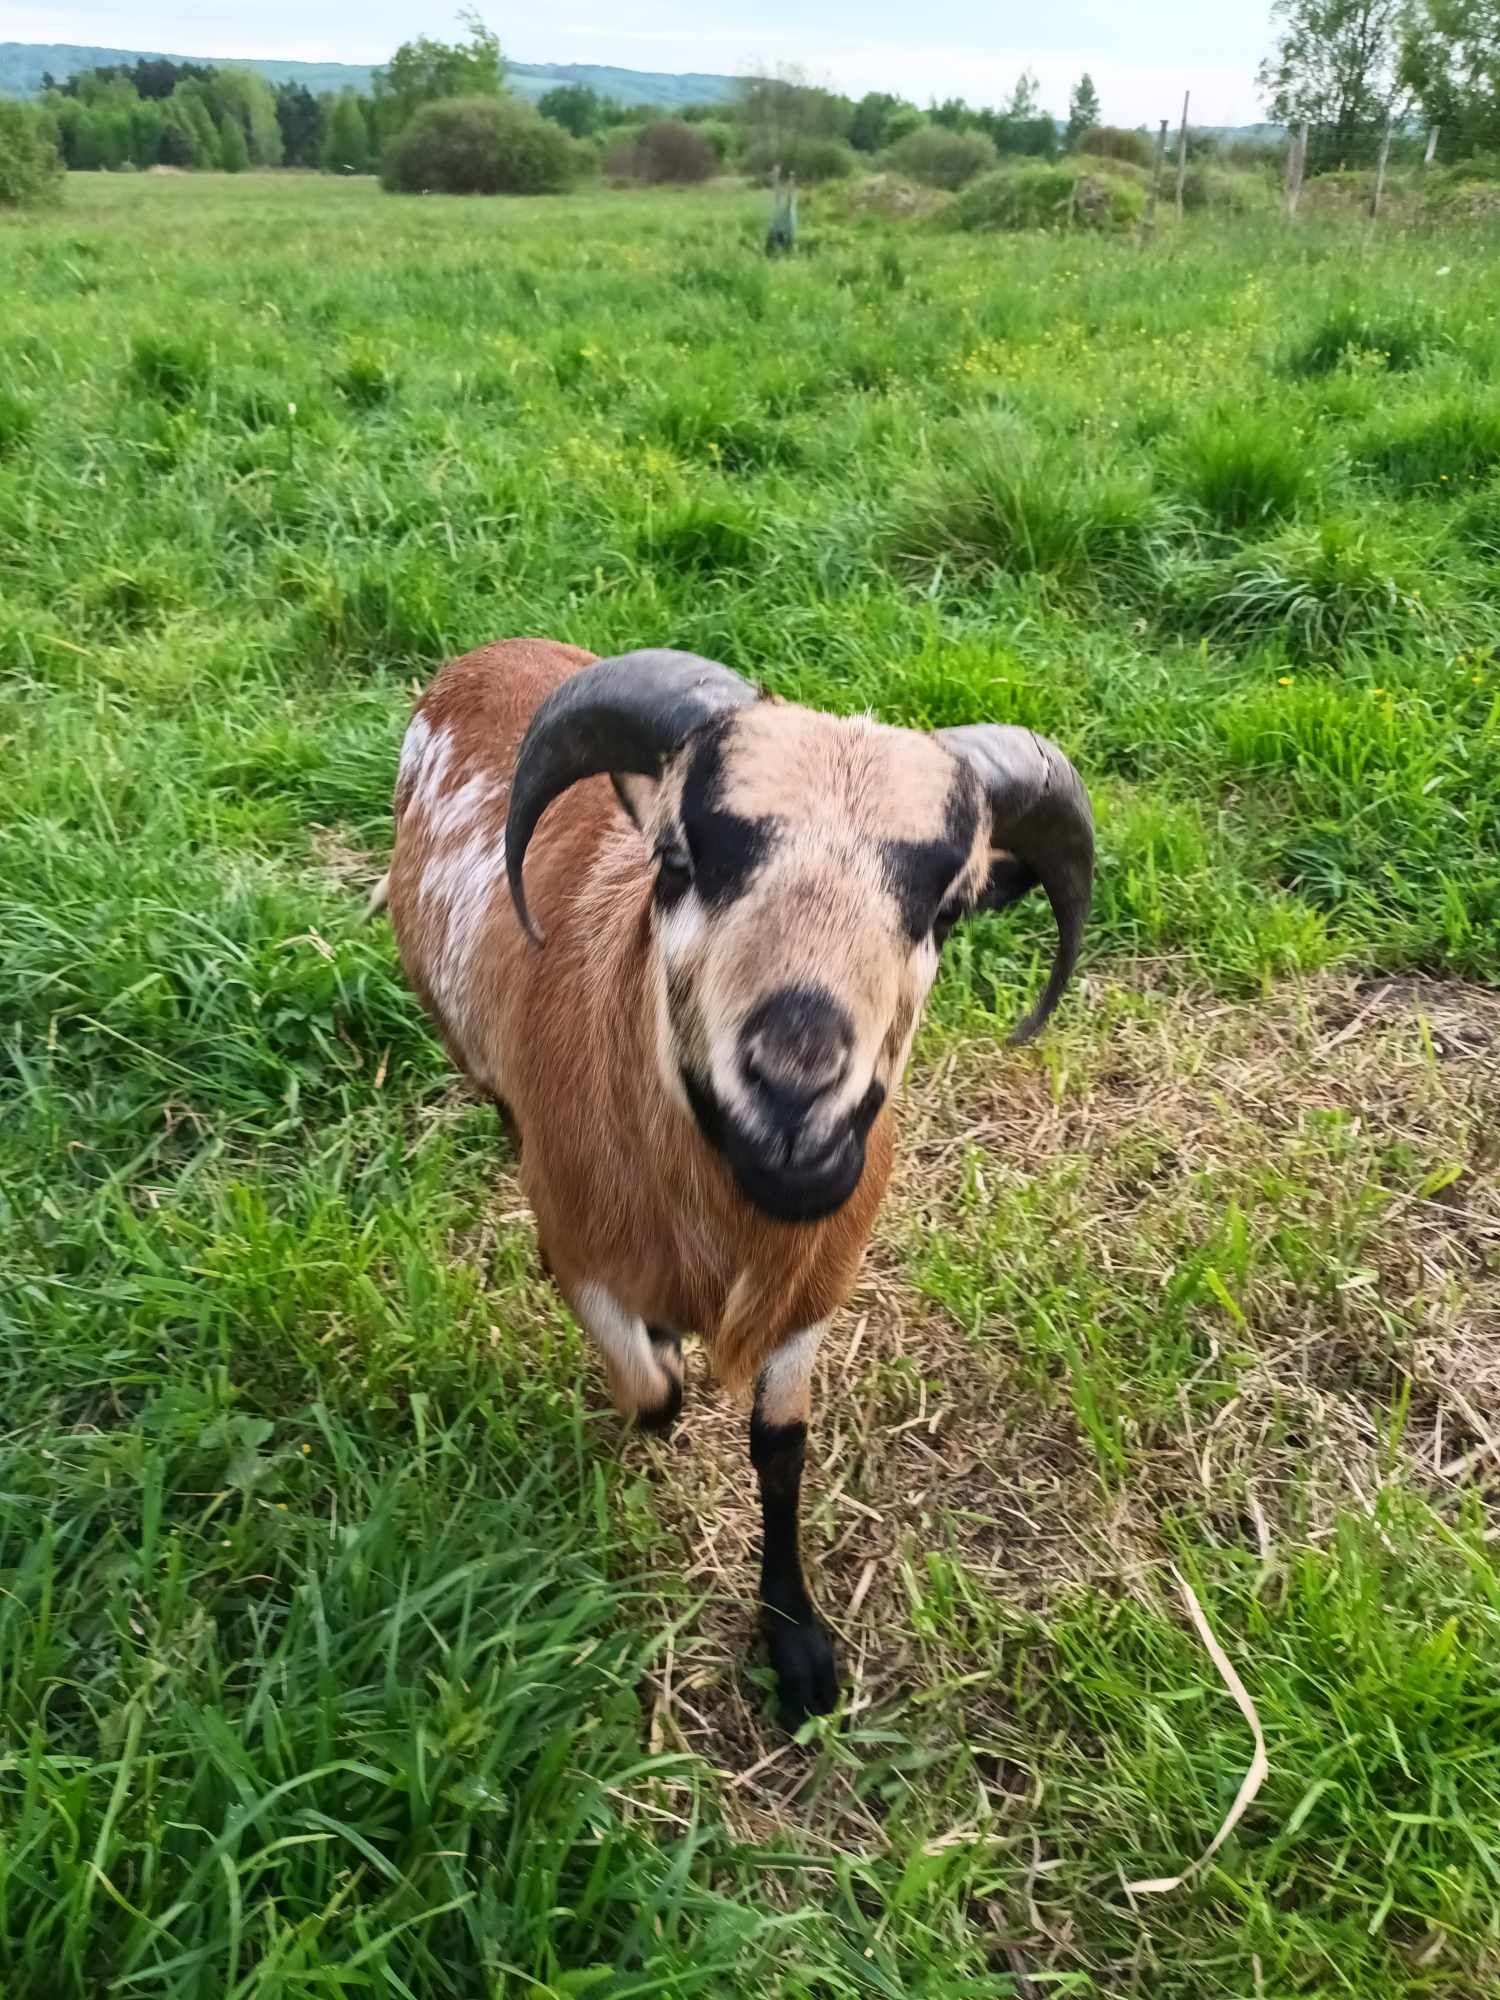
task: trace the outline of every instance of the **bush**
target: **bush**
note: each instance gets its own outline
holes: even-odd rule
[[[422,107],[383,152],[381,183],[388,191],[495,194],[538,194],[564,191],[577,177],[582,165],[580,150],[561,126],[540,117],[532,107],[507,98],[474,97],[433,102]]]
[[[978,131],[956,131],[930,125],[914,130],[887,150],[883,164],[908,179],[933,188],[956,191],[984,172],[995,170],[999,159],[992,139]]]
[[[1186,211],[1208,210],[1237,215],[1270,213],[1277,205],[1277,192],[1272,182],[1263,174],[1229,171],[1205,161],[1189,165],[1183,183],[1183,204]]]
[[[63,165],[56,148],[32,106],[0,99],[0,207],[41,207],[57,200],[61,193]]]
[[[694,128],[678,120],[661,120],[650,124],[632,136],[616,142],[605,156],[605,170],[611,177],[632,179],[648,185],[688,185],[703,182],[716,172],[719,158],[712,143]]]
[[[1124,231],[1138,222],[1144,207],[1144,192],[1136,180],[1119,171],[1090,172],[1073,160],[1051,165],[1039,162],[1003,167],[970,184],[957,198],[952,214],[959,228],[971,231],[1076,228]]]
[[[720,167],[726,164],[734,151],[737,137],[737,128],[724,118],[695,120],[695,128],[711,146]]]
[[[1083,134],[1079,142],[1079,152],[1093,156],[1120,161],[1143,168],[1151,167],[1154,157],[1154,145],[1147,134],[1138,130],[1108,126],[1098,126]]]
[[[744,163],[746,172],[757,179],[769,180],[777,167],[802,183],[811,184],[846,178],[855,171],[858,161],[853,149],[840,140],[809,134],[787,136],[779,141],[766,138],[756,140],[747,150]]]

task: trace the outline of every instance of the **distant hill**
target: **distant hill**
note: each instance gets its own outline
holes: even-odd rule
[[[690,104],[728,101],[738,87],[738,78],[712,74],[666,74],[590,65],[527,64],[507,61],[507,80],[517,93],[534,99],[560,84],[578,83],[590,86],[600,94],[626,104],[666,108]],[[61,81],[78,71],[106,65],[131,65],[143,55],[159,57],[165,52],[82,46],[0,42],[0,95],[31,97],[40,91],[44,72]],[[374,66],[242,58],[171,56],[168,60],[216,63],[253,70],[274,83],[297,82],[316,94],[349,88],[368,94]]]

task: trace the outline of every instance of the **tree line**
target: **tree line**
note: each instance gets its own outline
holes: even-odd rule
[[[342,173],[378,172],[384,154],[425,105],[505,95],[505,64],[497,37],[475,15],[464,15],[466,35],[451,43],[420,36],[403,44],[374,76],[371,93],[314,94],[297,82],[273,85],[251,70],[157,58],[87,70],[60,82],[45,76],[38,111],[40,128],[71,170],[300,168]],[[849,169],[927,129],[982,135],[1001,154],[1052,159],[1100,121],[1098,94],[1086,74],[1073,92],[1066,126],[1040,108],[1035,78],[1024,71],[1005,105],[991,108],[952,98],[925,108],[890,92],[869,92],[858,100],[812,84],[794,71],[747,80],[734,102],[683,106],[668,117],[609,99],[581,83],[558,86],[539,98],[535,113],[589,150],[584,159],[625,177],[650,156],[675,152],[694,171],[740,165],[754,173],[776,163],[811,180]],[[666,126],[693,128],[701,145],[661,137]]]
[[[1291,126],[1308,125],[1308,172],[1367,165],[1375,158],[1390,128],[1399,150],[1416,151],[1424,133],[1438,127],[1443,158],[1453,161],[1500,154],[1500,0],[1278,0],[1272,12],[1279,30],[1275,49],[1260,68],[1260,82],[1272,118]]]

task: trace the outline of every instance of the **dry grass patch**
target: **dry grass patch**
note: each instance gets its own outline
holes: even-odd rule
[[[1236,1544],[1273,1566],[1289,1548],[1325,1542],[1349,1506],[1369,1512],[1392,1483],[1411,1483],[1445,1506],[1500,1482],[1500,1201],[1494,1174],[1500,1089],[1500,996],[1460,985],[1328,978],[1248,1006],[1160,995],[1147,986],[1099,985],[1044,1052],[1015,1057],[981,1041],[953,1044],[915,1074],[903,1115],[902,1168],[862,1290],[825,1345],[808,1489],[809,1551],[823,1606],[843,1636],[854,1732],[899,1703],[909,1732],[941,1691],[944,1725],[980,1742],[996,1702],[996,1633],[1044,1622],[1079,1586],[1161,1602],[1157,1567],[1172,1548]],[[651,1486],[705,1610],[681,1630],[655,1687],[654,1735],[701,1752],[728,1774],[748,1831],[816,1789],[820,1825],[877,1834],[879,1815],[857,1791],[854,1771],[786,1747],[743,1669],[757,1522],[741,1417],[696,1380],[674,1443],[651,1449]]]

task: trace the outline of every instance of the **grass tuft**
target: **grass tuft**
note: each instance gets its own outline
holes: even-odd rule
[[[1315,463],[1304,441],[1288,430],[1284,417],[1260,410],[1241,413],[1220,410],[1210,413],[1181,440],[1176,453],[1177,481],[1185,497],[1219,530],[1233,534],[1250,533],[1297,513],[1314,495],[1316,478]]]

